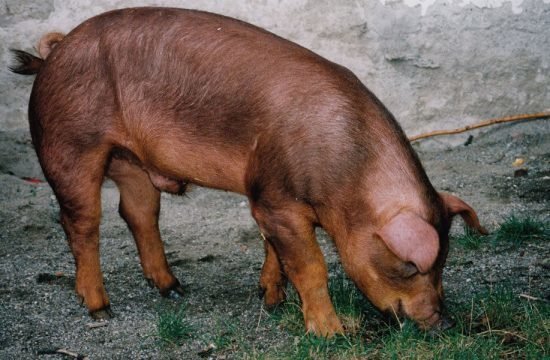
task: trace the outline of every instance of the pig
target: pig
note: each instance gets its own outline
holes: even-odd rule
[[[60,205],[60,218],[76,263],[76,292],[94,318],[111,317],[110,302],[104,287],[99,258],[100,192],[105,177],[113,180],[120,192],[119,212],[134,236],[144,275],[165,296],[183,294],[182,287],[167,263],[158,226],[161,191],[182,195],[189,184],[245,194],[264,241],[265,257],[259,281],[265,304],[270,308],[284,301],[287,278],[299,293],[306,331],[322,336],[331,336],[345,331],[329,297],[327,268],[313,229],[321,226],[332,238],[346,273],[379,311],[413,319],[421,329],[441,329],[451,324],[443,313],[442,273],[449,247],[448,233],[453,216],[460,214],[468,226],[486,234],[474,210],[458,197],[435,191],[412,147],[394,117],[351,71],[272,33],[236,19],[196,10],[146,7],[115,10],[90,18],[66,35],[56,33],[45,34],[38,46],[40,57],[18,50],[12,72],[36,75],[28,107],[31,137],[43,172]]]

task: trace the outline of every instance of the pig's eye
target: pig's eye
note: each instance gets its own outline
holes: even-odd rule
[[[417,267],[411,262],[406,262],[401,264],[400,269],[399,269],[401,274],[404,278],[408,278],[413,276],[417,274],[419,271]]]

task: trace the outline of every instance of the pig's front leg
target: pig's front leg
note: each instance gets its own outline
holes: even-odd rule
[[[289,200],[281,198],[275,201],[270,195],[270,200],[263,199],[251,203],[252,213],[262,232],[277,254],[283,269],[300,296],[305,324],[307,331],[322,336],[331,336],[337,333],[343,333],[343,327],[335,312],[328,293],[328,273],[320,247],[316,242],[313,223],[315,214],[308,205],[298,202],[293,198]]]
[[[283,271],[275,249],[271,243],[267,240],[262,233],[263,242],[264,240],[265,256],[265,260],[262,269],[260,279],[260,297],[264,297],[264,303],[267,308],[272,308],[278,305],[284,301],[286,297],[285,291],[287,282],[287,278]]]

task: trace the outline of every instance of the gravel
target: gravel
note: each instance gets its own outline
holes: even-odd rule
[[[57,359],[66,356],[50,352],[60,348],[94,359],[184,358],[191,359],[206,355],[231,358],[247,344],[249,350],[258,353],[292,343],[291,335],[268,320],[257,297],[257,283],[263,259],[263,248],[258,231],[251,217],[244,196],[195,187],[184,197],[163,195],[161,229],[169,262],[184,286],[187,295],[180,301],[186,306],[186,320],[193,329],[193,336],[180,346],[164,346],[155,333],[159,308],[173,306],[174,301],[161,298],[157,291],[148,287],[142,276],[136,250],[129,232],[117,212],[118,193],[112,183],[106,181],[103,191],[103,220],[101,228],[101,258],[106,287],[116,316],[105,325],[96,327],[74,294],[74,262],[58,220],[56,202],[47,183],[34,183],[33,178],[42,178],[27,132],[18,131],[0,132],[0,303],[0,359],[28,358]],[[483,224],[491,231],[508,216],[528,216],[548,221],[550,194],[550,130],[548,121],[539,120],[493,127],[482,133],[475,133],[470,145],[450,146],[438,139],[424,141],[415,146],[436,188],[459,195],[476,209]],[[445,275],[445,286],[450,300],[457,301],[485,287],[505,284],[519,293],[550,299],[548,273],[549,243],[530,242],[518,249],[503,247],[484,247],[475,251],[452,247]],[[338,261],[333,246],[324,233],[319,232],[319,238],[331,270]],[[210,351],[209,344],[220,342],[220,337],[231,339],[223,352]],[[521,176],[514,177],[518,158],[523,159]],[[462,221],[454,221],[453,233],[462,232]]]

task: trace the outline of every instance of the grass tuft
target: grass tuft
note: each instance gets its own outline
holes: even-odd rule
[[[281,358],[296,359],[358,359],[363,357],[366,353],[366,342],[359,336],[345,336],[339,335],[329,338],[318,337],[311,334],[306,334],[296,339],[292,351]]]
[[[546,222],[527,217],[523,218],[512,216],[505,219],[501,224],[499,228],[486,237],[478,234],[472,229],[465,227],[463,234],[453,237],[457,244],[466,249],[473,250],[478,250],[483,244],[502,245],[510,245],[515,248],[519,247],[527,241],[546,239],[550,239],[550,225]]]
[[[419,330],[410,322],[406,322],[402,329],[391,328],[381,337],[375,353],[382,358],[416,359],[421,358],[485,359],[514,358],[529,358],[538,359],[549,355],[548,339],[550,335],[548,327],[548,321],[550,314],[550,308],[546,302],[536,303],[520,298],[509,289],[501,286],[493,289],[483,291],[473,296],[469,303],[451,304],[450,309],[457,321],[455,328],[433,336]]]
[[[504,221],[500,226],[491,236],[494,243],[508,243],[516,247],[520,246],[526,241],[546,238],[550,237],[550,228],[547,223],[531,218],[520,218],[513,216],[511,216]]]
[[[193,327],[186,321],[185,314],[185,308],[181,305],[178,307],[163,308],[158,311],[157,330],[157,334],[160,340],[165,344],[180,345],[187,339],[191,337],[193,333]]]
[[[469,250],[476,250],[480,248],[484,244],[485,240],[484,236],[480,235],[474,230],[468,227],[464,227],[464,233],[454,237],[454,240],[462,247]]]
[[[291,334],[296,335],[303,334],[305,330],[302,313],[300,305],[299,297],[294,289],[287,289],[287,297],[285,303],[276,307],[270,314],[270,318]]]
[[[240,322],[224,320],[219,320],[216,325],[216,334],[213,342],[218,350],[219,351],[225,351],[234,350],[244,346],[244,343],[242,338],[243,334],[239,331],[241,328]]]

